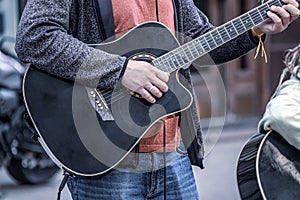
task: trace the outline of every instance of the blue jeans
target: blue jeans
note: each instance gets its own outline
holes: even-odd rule
[[[100,176],[94,177],[71,177],[68,181],[68,187],[72,195],[73,200],[118,200],[122,199],[127,200],[164,200],[164,162],[162,153],[140,153],[138,166],[134,169],[131,168],[121,167],[112,170]],[[166,154],[167,162],[166,175],[166,189],[167,199],[176,200],[186,199],[191,200],[197,200],[199,198],[190,162],[187,154],[180,154],[176,152]]]

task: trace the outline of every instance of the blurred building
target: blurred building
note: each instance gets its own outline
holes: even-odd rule
[[[260,56],[254,61],[255,50],[239,59],[225,64],[219,67],[220,72],[225,86],[226,98],[225,100],[227,108],[226,114],[227,120],[234,121],[243,117],[256,116],[261,116],[264,110],[266,104],[276,87],[282,70],[284,66],[281,62],[283,51],[288,48],[294,47],[300,42],[300,38],[299,34],[300,30],[300,19],[297,19],[287,30],[282,33],[270,36],[267,36],[265,43],[268,59],[268,63],[265,63],[263,59]],[[209,1],[195,0],[195,4],[206,14],[209,16],[210,20],[214,25],[218,26],[239,16],[257,6],[259,1],[255,0],[247,1],[249,0],[211,0]],[[202,118],[215,117],[211,111],[213,101],[209,100],[209,95],[204,93],[208,91],[204,82],[200,78],[195,80],[197,86],[200,92],[198,93],[199,99],[200,110]],[[207,73],[210,70],[206,68],[202,70]],[[213,78],[213,74],[215,70],[212,70],[211,75]],[[222,95],[220,95],[219,99],[223,99]],[[218,112],[222,115],[222,109]]]

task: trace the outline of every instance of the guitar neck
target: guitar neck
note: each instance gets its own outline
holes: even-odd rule
[[[185,44],[174,50],[169,52],[158,58],[152,61],[152,64],[158,68],[166,72],[172,72],[180,68],[188,68],[191,62],[200,57],[206,54],[216,48],[224,44],[249,30],[254,26],[268,19],[267,13],[272,5],[278,6],[282,6],[281,0],[269,0],[269,1],[259,6],[236,18],[220,26]]]

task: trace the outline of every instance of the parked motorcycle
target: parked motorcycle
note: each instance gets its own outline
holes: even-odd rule
[[[26,67],[19,62],[18,61],[12,48],[6,48],[6,43],[10,43],[14,41],[10,38],[3,38],[0,41],[0,167],[2,166],[6,168],[9,174],[18,182],[22,184],[37,184],[49,180],[59,169],[46,154],[41,146],[37,141],[33,139],[34,131],[27,123],[29,123],[24,119],[25,113],[25,107],[23,101],[21,88],[23,75],[25,71]]]

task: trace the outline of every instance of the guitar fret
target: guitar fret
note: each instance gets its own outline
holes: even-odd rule
[[[179,49],[178,49],[174,51],[174,56],[175,58],[178,62],[180,66],[184,64],[185,63],[183,59],[182,60],[182,56],[181,56],[179,51],[181,50]]]
[[[189,47],[190,47],[190,44],[188,44],[184,47],[186,47],[186,51],[188,55],[188,59],[191,60],[194,58],[192,53]]]
[[[247,14],[245,14],[241,16],[241,19],[243,23],[245,30],[251,29],[250,28],[254,25],[250,18],[251,17]]]
[[[185,56],[184,57],[187,63],[188,61],[189,63],[189,56],[187,55],[186,50],[182,48],[181,53],[182,51]]]
[[[180,55],[176,55],[175,57],[178,62],[179,66],[183,65],[184,63],[184,61]]]
[[[176,63],[174,63],[173,52],[169,52],[168,55],[167,59],[168,57],[167,62],[168,62],[170,67],[172,68],[176,66]]]
[[[263,21],[263,19],[261,15],[257,12],[257,9],[254,10],[251,10],[253,11],[249,12],[250,17],[254,24],[257,24]]]
[[[196,57],[192,55],[192,57],[189,57],[188,53],[186,52],[190,52],[189,49],[182,49],[182,52],[184,52],[185,58],[184,62],[185,60],[185,64],[188,63]]]
[[[169,61],[165,59],[164,61],[164,65],[166,70],[166,72],[171,72],[173,68],[172,69],[172,65],[169,64],[171,63],[167,62]]]
[[[175,59],[177,62],[177,69],[179,66],[183,66],[185,63],[184,59],[182,57],[180,51],[180,47],[178,50],[177,48],[174,52],[174,55]]]
[[[176,55],[174,55],[174,52],[169,52],[171,53],[170,57],[170,61],[175,65],[176,69],[178,65],[179,67],[180,65],[180,64],[176,57]]]
[[[248,16],[251,21],[252,24],[250,28],[254,26],[255,24],[255,23],[249,13],[247,13]]]
[[[192,57],[192,60],[198,56],[196,55],[195,57],[195,54],[193,50],[192,49],[193,46],[192,43],[189,45],[188,44],[188,49],[191,53]]]
[[[219,32],[221,36],[223,41],[226,42],[224,41],[229,41],[230,40],[230,36],[227,31],[225,27],[223,26],[221,26],[217,29],[219,29]]]
[[[151,62],[153,66],[154,66],[159,69],[162,69],[161,62],[160,64],[159,59],[153,59],[155,60],[151,60],[153,61]]]
[[[184,64],[191,62],[190,61],[189,57],[188,56],[183,48],[180,48],[180,54],[184,62]]]
[[[219,29],[216,29],[217,32],[223,43],[225,43],[225,41],[219,31]]]
[[[258,8],[256,8],[257,12],[260,16],[263,21],[264,19],[264,18],[260,11],[259,12]]]
[[[237,19],[233,20],[233,22],[234,26],[238,33],[239,34],[243,33],[245,30],[242,26],[241,23],[242,22],[238,19]]]
[[[210,40],[213,41],[214,47],[213,47],[214,49],[217,45],[218,46],[215,40],[214,41],[214,36],[212,34],[213,31],[212,30],[209,34]]]
[[[210,33],[206,34],[203,36],[206,37],[206,40],[211,50],[212,49],[216,47],[216,46],[215,42],[214,42]]]
[[[177,69],[177,65],[172,61],[174,61],[170,55],[169,53],[169,58],[166,62],[168,63],[168,67],[169,65],[171,69]]]
[[[186,44],[183,46],[181,47],[184,47],[182,51],[183,51],[186,56],[187,60],[189,60],[191,56],[189,51],[187,50],[186,45]]]
[[[225,24],[225,28],[226,28],[230,37],[230,39],[236,37],[234,36],[238,35],[238,33],[230,21],[229,23]]]
[[[167,61],[169,60],[163,59],[159,59],[163,61],[159,62],[160,64],[159,65],[161,70],[168,72],[169,70],[169,69],[173,68],[169,65],[171,64]]]
[[[223,43],[222,37],[220,35],[217,29],[213,31],[212,30],[211,34],[214,40],[217,45],[218,46]]]
[[[161,61],[162,65],[162,66],[167,67],[167,69],[166,67],[167,72],[171,72],[173,68],[174,69],[177,69],[175,65],[170,58],[170,53],[168,53],[158,58],[159,59],[163,61]],[[167,70],[171,69],[170,70],[170,71]]]
[[[203,49],[201,45],[199,40],[198,39],[198,38],[193,41],[193,46],[196,52],[197,56],[198,57],[202,55],[204,50]]]
[[[239,35],[239,33],[235,25],[234,26],[234,21],[231,22],[233,28],[235,29],[236,33],[236,35]]]
[[[163,70],[166,66],[167,68],[167,66],[163,57],[160,57],[155,60],[157,64],[153,63],[153,60],[152,62],[156,67]]]
[[[263,19],[267,19],[268,18],[267,14],[267,10],[268,12],[269,8],[268,4],[266,4],[262,5],[262,6],[257,8],[259,12]]]
[[[199,38],[197,38],[194,43],[196,48],[198,51],[199,55],[200,55],[204,54],[204,50],[200,42]]]
[[[239,18],[238,18],[241,23],[243,28],[244,28],[244,31],[247,30],[245,26],[243,21],[242,20],[240,16]]]
[[[177,69],[178,64],[175,58],[174,57],[172,50],[169,54],[168,52],[168,57],[169,55],[168,60],[169,61],[167,61],[172,69],[175,68],[173,69]]]
[[[200,42],[203,49],[204,49],[207,53],[210,49],[204,37],[202,35],[199,39]]]
[[[193,42],[191,46],[192,50],[193,57],[196,58],[200,56],[200,54],[197,47],[195,42]]]
[[[167,72],[169,68],[173,68],[170,66],[170,64],[167,60],[163,60],[162,65]]]
[[[210,41],[213,41],[210,43],[213,43],[213,48],[216,48],[214,47],[218,45],[215,39],[213,34],[214,30],[212,30],[208,35]]]
[[[169,55],[169,58],[167,62],[169,63],[172,68],[173,66],[176,67],[178,66],[178,63],[173,55],[173,54],[172,50],[168,55]]]
[[[282,5],[281,1],[277,1],[279,0],[275,1],[271,1],[266,3],[269,5],[270,8],[272,5],[278,6],[282,6]]]

